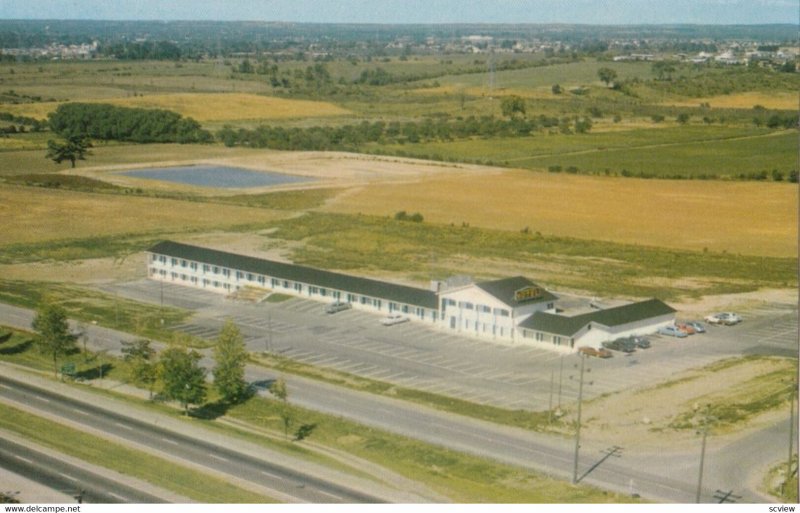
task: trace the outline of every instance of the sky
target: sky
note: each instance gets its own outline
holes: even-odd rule
[[[174,0],[173,0],[0,0],[0,19],[82,19],[105,20],[231,20],[336,23],[573,23],[586,24],[727,24],[800,23],[800,2],[796,0]]]

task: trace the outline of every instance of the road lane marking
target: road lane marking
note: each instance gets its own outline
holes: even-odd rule
[[[324,495],[335,498],[336,499],[341,501],[345,501],[345,499],[343,497],[327,492],[321,490],[317,490],[318,493]]]
[[[119,495],[112,492],[108,492],[108,495],[125,502],[127,501],[127,499]]]
[[[33,397],[38,400],[44,402],[49,403],[52,402],[48,399],[41,397],[37,395],[34,395]]]
[[[220,461],[226,462],[228,463],[231,461],[223,457],[216,455],[212,453],[209,453],[209,456]]]
[[[123,424],[118,422],[113,423],[117,426],[127,430],[133,431],[134,429],[134,428],[128,425]]]
[[[15,458],[25,462],[29,464],[32,464],[35,463],[31,460],[18,455],[13,455]]]
[[[66,474],[62,473],[59,472],[58,474],[63,477],[69,480],[76,482],[78,481],[77,479],[70,476]]]
[[[87,412],[79,409],[76,409],[72,410],[76,413],[86,416],[90,416],[92,415]]]
[[[180,443],[174,440],[162,437],[161,440],[168,443],[178,446],[179,444]]]
[[[282,477],[277,475],[269,472],[263,471],[259,471],[263,474],[274,479],[281,480],[284,478]]]

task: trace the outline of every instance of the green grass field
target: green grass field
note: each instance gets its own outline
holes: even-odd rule
[[[441,160],[487,162],[521,168],[543,170],[558,165],[563,171],[573,166],[581,173],[621,175],[624,169],[635,176],[641,173],[657,177],[735,177],[741,174],[778,169],[788,176],[788,172],[797,168],[797,137],[794,131],[771,131],[766,129],[693,126],[641,129],[573,135],[555,134],[537,134],[532,137],[514,138],[473,139],[460,141],[380,146],[374,146],[375,150],[404,155]]]

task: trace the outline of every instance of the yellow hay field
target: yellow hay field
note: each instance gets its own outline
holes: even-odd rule
[[[160,232],[172,232],[214,228],[270,221],[278,218],[280,214],[262,209],[163,199],[134,197],[119,195],[103,195],[26,187],[2,186],[0,190],[0,217],[4,221],[0,229],[0,245],[133,233]]]
[[[155,108],[171,110],[201,122],[265,119],[275,119],[336,116],[348,114],[347,110],[328,102],[288,99],[240,93],[183,93],[108,99],[87,100],[87,102],[106,103],[126,107]],[[61,104],[59,101],[38,103],[11,105],[4,105],[1,109],[14,114],[44,119]]]
[[[800,106],[800,100],[796,92],[757,92],[754,91],[727,95],[723,95],[675,102],[674,101],[664,102],[667,104],[677,106],[687,106],[696,107],[703,103],[707,103],[713,108],[751,109],[757,105],[770,109],[795,110]]]
[[[393,216],[397,211],[420,212],[428,222],[452,223],[515,231],[525,229],[544,234],[673,248],[732,252],[751,255],[797,257],[797,187],[780,183],[676,181],[561,175],[520,171],[509,171],[499,174],[462,175],[458,174],[434,177],[413,183],[372,185],[340,195],[325,207],[328,211]]]

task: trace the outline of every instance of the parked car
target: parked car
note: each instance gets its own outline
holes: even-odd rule
[[[637,336],[633,336],[629,338],[633,341],[636,348],[647,349],[651,347],[651,344],[649,340],[643,337]]]
[[[346,302],[337,301],[330,304],[325,308],[325,312],[329,314],[333,314],[338,312],[352,308],[351,304]]]
[[[730,312],[723,312],[707,316],[704,320],[710,324],[722,325],[731,326],[739,323],[742,321],[741,317],[734,313]]]
[[[603,347],[627,353],[631,353],[635,351],[636,347],[635,343],[628,338],[621,338],[615,340],[602,343]]]
[[[687,323],[677,323],[675,326],[681,331],[688,335],[692,335],[696,333],[695,329]]]
[[[588,356],[592,356],[602,358],[609,358],[613,357],[613,353],[605,348],[597,348],[586,346],[579,348],[579,352],[583,354]]]
[[[680,330],[674,325],[668,325],[662,327],[658,329],[658,333],[663,335],[676,337],[679,338],[684,338],[688,336],[686,333]]]
[[[391,314],[380,321],[382,325],[387,326],[391,326],[397,324],[403,323],[409,321],[409,319],[407,316],[397,313]]]
[[[695,333],[704,333],[707,331],[706,330],[703,324],[699,322],[695,321],[690,321],[686,322],[686,324],[692,327],[695,331]]]

